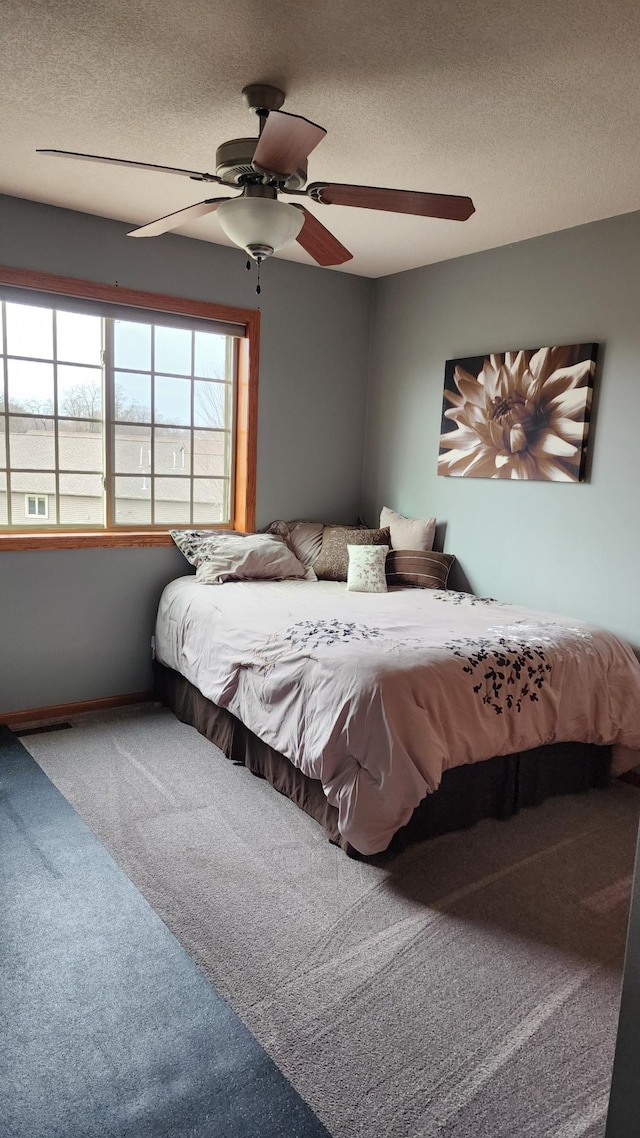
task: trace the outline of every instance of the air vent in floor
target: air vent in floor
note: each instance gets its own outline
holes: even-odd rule
[[[73,726],[70,722],[58,722],[46,725],[16,729],[13,732],[16,736],[21,737],[69,729]]]

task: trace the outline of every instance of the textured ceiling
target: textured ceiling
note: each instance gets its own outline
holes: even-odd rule
[[[1,192],[139,224],[213,195],[212,190],[188,179],[35,155],[36,146],[67,149],[203,170],[214,170],[216,146],[230,138],[257,133],[257,121],[245,108],[240,91],[249,81],[279,84],[287,94],[285,109],[321,123],[329,132],[309,159],[309,181],[332,180],[472,196],[477,212],[465,223],[408,217],[336,206],[310,207],[355,255],[341,270],[374,277],[492,247],[640,208],[640,6],[630,0],[420,0],[272,0],[23,0],[3,0],[0,54]],[[213,214],[180,230],[193,238],[228,244]],[[309,259],[296,243],[279,256],[308,263]]]

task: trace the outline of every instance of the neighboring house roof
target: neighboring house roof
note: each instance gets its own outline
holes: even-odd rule
[[[95,496],[101,485],[103,458],[103,442],[101,433],[59,431],[60,466],[75,471],[67,474],[61,469],[61,492],[66,496]],[[33,471],[11,474],[12,489],[17,492],[45,494],[54,492],[53,469],[55,458],[55,444],[53,431],[33,430],[26,432],[13,432],[10,437],[10,455],[12,468],[33,467]],[[119,473],[118,498],[147,499],[149,495],[150,455],[150,433],[147,429],[126,429],[131,432],[116,438],[116,468]],[[215,486],[209,480],[224,477],[226,431],[195,431],[194,474],[208,478],[206,482],[194,481],[194,500],[201,502],[216,499]],[[156,477],[188,475],[190,470],[189,432],[165,436],[156,434],[154,453]],[[185,493],[181,478],[163,477],[160,498],[167,501],[185,501]]]

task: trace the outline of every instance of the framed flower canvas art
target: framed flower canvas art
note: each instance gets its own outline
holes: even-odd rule
[[[586,449],[598,344],[590,343],[555,347],[539,348],[449,360],[446,364],[438,473],[446,476],[577,482],[584,480]]]

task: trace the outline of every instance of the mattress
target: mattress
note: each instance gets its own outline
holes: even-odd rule
[[[444,770],[563,741],[612,746],[614,774],[640,763],[640,665],[630,647],[608,632],[572,619],[447,590],[396,589],[383,594],[350,593],[337,582],[251,581],[206,586],[190,575],[168,584],[160,601],[155,638],[157,660],[185,677],[209,700],[230,712],[262,740],[321,785],[329,803],[336,808],[340,835],[363,855],[386,849],[394,833],[407,823],[419,802],[439,788]]]

